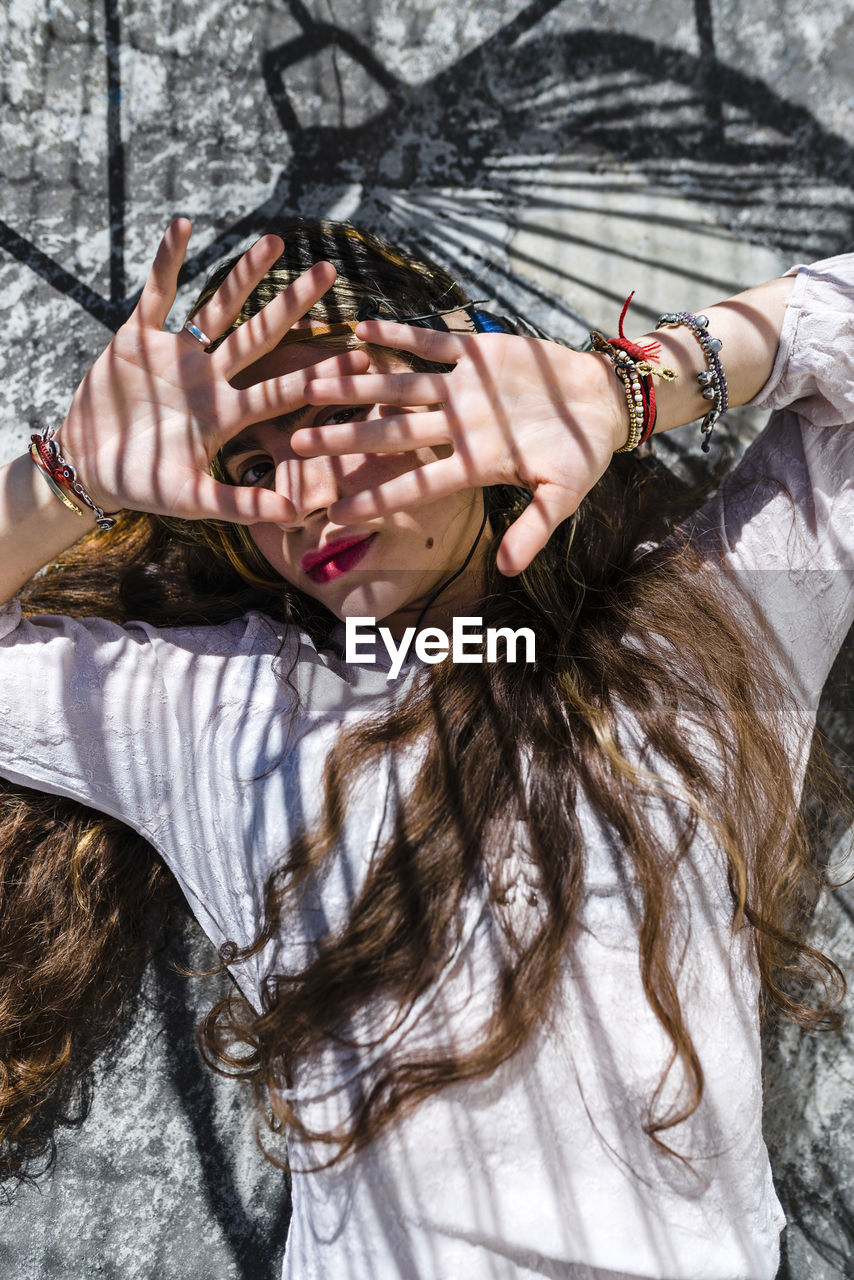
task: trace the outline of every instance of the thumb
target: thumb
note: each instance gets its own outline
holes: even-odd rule
[[[500,573],[512,577],[527,568],[536,555],[547,543],[557,526],[573,512],[566,510],[566,493],[556,486],[544,484],[537,488],[528,506],[504,534],[497,555],[496,563]]]

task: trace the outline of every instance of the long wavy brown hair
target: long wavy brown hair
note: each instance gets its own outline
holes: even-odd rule
[[[210,1011],[199,1033],[203,1052],[217,1069],[248,1080],[272,1127],[326,1143],[329,1161],[361,1147],[432,1094],[456,1082],[485,1078],[522,1047],[546,1017],[578,929],[586,853],[577,804],[584,797],[614,835],[626,873],[638,885],[638,948],[643,990],[673,1050],[665,1075],[678,1071],[679,1087],[664,1107],[661,1086],[650,1099],[644,1130],[665,1150],[670,1130],[695,1112],[703,1095],[703,1072],[679,999],[680,872],[700,826],[710,829],[726,865],[733,928],[752,927],[765,1005],[811,1027],[835,1026],[844,982],[835,964],[804,941],[804,926],[822,878],[811,855],[810,816],[827,810],[802,804],[783,743],[791,697],[764,657],[771,642],[759,618],[738,620],[726,591],[676,529],[710,489],[677,480],[652,458],[623,455],[522,575],[504,579],[491,559],[481,612],[485,626],[530,626],[536,634],[536,664],[437,665],[426,670],[370,725],[342,732],[325,765],[322,821],[295,841],[266,885],[264,924],[251,948],[226,947],[228,964],[257,952],[283,929],[311,881],[337,853],[353,784],[388,754],[419,750],[420,767],[343,927],[320,939],[302,972],[269,974],[260,1012],[235,992]],[[0,892],[3,896],[0,990],[0,1136],[5,1174],[18,1174],[47,1149],[42,1117],[72,1086],[76,1047],[93,1008],[101,1009],[100,1037],[117,1024],[131,984],[159,935],[150,922],[166,883],[159,861],[141,857],[140,837],[75,805],[5,786],[0,821]],[[282,583],[239,526],[173,522],[127,512],[110,540],[86,538],[26,588],[27,610],[144,619],[158,625],[212,625],[256,607],[325,644],[333,619],[321,606]],[[405,1013],[431,986],[454,945],[466,899],[477,887],[500,935],[491,1011],[470,1048],[424,1054],[398,1046],[376,1060],[345,1120],[327,1132],[310,1132],[286,1089],[302,1067],[331,1046],[353,1045],[356,1025],[381,1002]],[[352,317],[363,298],[391,298],[401,314],[420,314],[465,302],[465,295],[447,274],[345,224],[292,222],[280,227],[286,252],[250,298],[237,323],[243,322],[307,266],[321,258],[334,262],[340,278],[314,314],[331,322]],[[525,825],[534,906],[520,919],[507,909],[504,859],[519,821]],[[526,492],[502,485],[484,492],[491,526],[499,536],[529,500]],[[810,792],[831,774],[814,753],[808,783]],[[666,842],[654,810],[664,797],[671,818]],[[628,740],[632,722],[646,745],[640,756]],[[232,264],[214,275],[202,297],[210,296]],[[702,726],[703,748],[685,726]]]

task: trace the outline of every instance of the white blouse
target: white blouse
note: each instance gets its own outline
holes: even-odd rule
[[[293,1214],[284,1263],[285,1280],[482,1280],[666,1278],[673,1280],[772,1280],[783,1219],[762,1138],[758,982],[750,929],[731,930],[731,901],[719,853],[701,828],[679,883],[686,949],[679,996],[706,1075],[703,1101],[693,1117],[666,1135],[691,1164],[658,1152],[640,1126],[671,1049],[643,994],[630,887],[609,833],[589,808],[581,808],[588,867],[579,941],[567,957],[554,1015],[521,1051],[484,1082],[453,1086],[434,1096],[358,1155],[324,1172],[302,1172],[312,1155],[293,1142]],[[383,709],[392,693],[383,666],[347,666],[332,650],[317,651],[306,637],[257,613],[220,627],[168,629],[57,617],[24,620],[15,602],[0,611],[0,772],[9,779],[82,801],[130,824],[164,856],[212,942],[247,944],[259,928],[263,882],[295,835],[318,817],[323,760],[341,725]],[[799,705],[787,743],[795,771],[803,767],[821,688],[854,613],[854,294],[854,255],[798,269],[773,374],[755,403],[779,411],[696,525],[697,542],[724,561],[747,601],[757,604],[781,641],[781,661]],[[255,1006],[266,972],[300,965],[313,941],[348,912],[394,807],[388,797],[407,788],[412,760],[396,778],[391,763],[357,787],[339,850],[303,908],[273,945],[234,972]],[[455,950],[436,985],[392,1036],[410,1046],[461,1043],[487,1012],[496,941],[489,913],[473,891]],[[293,1089],[308,1125],[333,1123],[374,1064],[331,1053],[306,1067]],[[507,867],[522,872],[524,834]],[[419,668],[411,662],[393,687],[404,687]]]

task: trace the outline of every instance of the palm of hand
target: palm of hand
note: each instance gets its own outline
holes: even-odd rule
[[[532,491],[531,503],[505,534],[497,557],[500,570],[518,573],[545,544],[558,524],[572,514],[605,470],[625,433],[622,416],[621,389],[604,358],[540,340],[492,334],[458,336],[372,321],[359,327],[359,337],[455,366],[449,374],[397,373],[322,380],[309,385],[307,396],[313,404],[352,403],[433,407],[426,412],[387,414],[373,421],[321,427],[294,433],[292,447],[303,455],[383,451],[431,446],[446,453],[436,461],[335,504],[330,513],[338,522],[374,517],[386,511],[413,506],[467,487],[512,483]]]
[[[286,498],[270,490],[219,483],[210,474],[210,462],[221,445],[249,423],[271,418],[304,404],[305,370],[238,388],[232,385],[234,377],[277,345],[290,327],[331,287],[336,271],[327,263],[315,264],[259,312],[226,337],[212,355],[189,333],[170,334],[163,330],[177,291],[177,277],[189,239],[190,224],[180,218],[167,229],[136,309],[80,384],[61,430],[61,448],[67,460],[75,466],[92,498],[105,510],[127,507],[191,519],[216,519],[252,523],[293,519],[293,506]],[[282,251],[282,240],[270,235],[261,239],[243,256],[195,318],[202,332],[217,337],[229,329],[249,294]],[[348,352],[317,367],[333,373],[363,370],[368,362],[361,352]]]
[[[87,486],[102,505],[138,507],[163,513],[181,513],[197,505],[199,481],[208,469],[227,418],[215,367],[197,342],[191,347],[182,336],[146,328],[131,316],[80,384],[62,430],[62,451],[73,460],[83,459]]]

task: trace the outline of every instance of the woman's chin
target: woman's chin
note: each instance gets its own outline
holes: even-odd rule
[[[348,618],[372,618],[378,622],[396,613],[406,606],[406,599],[401,593],[388,590],[387,584],[376,586],[371,583],[337,590],[332,589],[322,595],[318,592],[313,593],[343,622]]]
[[[422,609],[445,581],[448,571],[432,572],[416,569],[407,570],[397,569],[369,577],[367,573],[360,575],[355,570],[320,586],[313,584],[309,593],[324,604],[339,620],[345,621],[349,618],[372,618],[377,623],[385,623],[391,618],[401,625],[413,625],[419,617]]]

